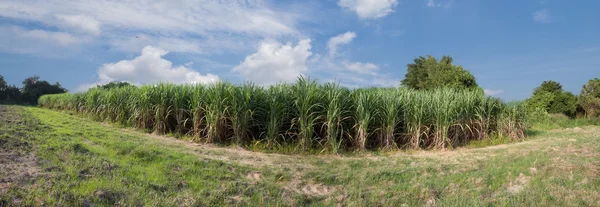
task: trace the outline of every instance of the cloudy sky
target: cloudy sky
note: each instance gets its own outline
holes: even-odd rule
[[[600,1],[524,0],[485,1],[473,0],[178,0],[164,1],[142,0],[1,0],[0,5],[0,73],[12,84],[18,84],[28,76],[37,75],[52,82],[58,81],[70,91],[80,91],[95,85],[117,80],[141,84],[157,82],[192,83],[209,83],[222,80],[238,83],[250,81],[265,85],[281,82],[292,82],[300,75],[314,77],[322,81],[336,81],[348,87],[383,86],[396,86],[404,76],[407,65],[415,58],[428,54],[438,57],[450,54],[456,63],[471,71],[488,94],[508,100],[525,99],[543,80],[556,80],[563,84],[565,89],[577,93],[586,81],[600,75]]]

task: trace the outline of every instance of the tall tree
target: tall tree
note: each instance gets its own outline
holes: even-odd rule
[[[563,88],[561,84],[555,81],[549,80],[550,81],[546,81],[542,82],[542,84],[534,90],[534,95],[543,92],[549,92],[555,94],[561,93],[563,92]]]
[[[20,89],[17,87],[13,85],[8,85],[3,76],[1,74],[0,77],[0,103],[19,103],[21,100],[21,96]]]
[[[595,78],[588,81],[582,88],[578,101],[581,106],[585,111],[587,117],[597,117],[600,113],[600,78]]]
[[[7,86],[8,88],[6,81],[5,81],[3,76],[1,74],[0,77],[0,101],[2,101],[6,100],[6,96],[7,96],[6,92]]]
[[[7,87],[8,86],[7,83],[2,75],[0,75],[0,90],[1,90]]]
[[[541,109],[549,113],[561,113],[573,118],[576,114],[577,104],[577,97],[573,94],[564,90],[561,84],[555,81],[545,81],[538,87],[534,91],[533,95],[527,101],[528,106],[530,111]]]
[[[28,78],[23,81],[22,96],[21,100],[25,103],[30,104],[37,104],[38,99],[43,95],[48,94],[55,94],[64,93],[68,91],[62,87],[59,83],[51,84],[47,81],[41,80],[39,76],[33,76]]]
[[[414,59],[414,63],[407,65],[407,72],[404,79],[401,83],[405,86],[411,88],[422,90],[444,87],[459,88],[465,89],[478,87],[474,77],[470,72],[462,68],[462,66],[453,65],[453,59],[449,56],[443,56],[440,61],[429,55],[425,57],[422,56],[418,58]]]

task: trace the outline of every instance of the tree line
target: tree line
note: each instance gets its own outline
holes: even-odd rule
[[[56,94],[65,93],[68,91],[60,85],[60,83],[51,84],[47,81],[41,80],[39,76],[34,76],[26,78],[22,83],[22,87],[20,88],[15,85],[10,85],[7,83],[2,75],[0,75],[0,103],[9,104],[20,104],[37,105],[39,97],[48,94]]]
[[[579,95],[574,95],[573,93],[565,91],[560,83],[551,80],[543,82],[540,86],[535,89],[533,94],[526,102],[530,113],[541,112],[555,114],[563,114],[571,118],[581,117],[590,118],[597,118],[600,114],[600,78],[593,78],[583,85]]]

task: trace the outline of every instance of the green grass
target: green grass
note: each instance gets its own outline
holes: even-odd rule
[[[333,206],[337,204],[345,206],[593,206],[600,205],[600,144],[600,128],[591,126],[577,129],[543,131],[524,142],[474,149],[461,148],[443,151],[381,152],[364,152],[348,156],[325,155],[287,155],[252,152],[237,148],[226,148],[196,144],[171,138],[152,135],[99,123],[65,113],[30,107],[0,106],[0,146],[6,152],[22,155],[31,152],[36,156],[38,172],[28,182],[14,183],[0,198],[0,205],[40,206],[80,206],[88,204],[103,206],[228,206]]]
[[[587,126],[593,125],[596,126],[600,126],[600,118],[580,118],[572,119],[562,114],[549,114],[549,115],[538,118],[532,123],[533,129],[542,130],[560,129],[567,128],[571,128]]]

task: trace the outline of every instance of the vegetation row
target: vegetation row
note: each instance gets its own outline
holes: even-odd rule
[[[485,96],[482,90],[449,89],[417,90],[406,88],[371,88],[349,89],[333,83],[319,84],[314,80],[299,78],[295,84],[281,84],[263,87],[248,83],[237,86],[223,81],[212,85],[182,85],[164,84],[91,89],[84,93],[45,95],[40,98],[39,103],[42,107],[60,110],[68,110],[88,115],[100,121],[108,121],[161,134],[188,135],[201,142],[247,146],[251,144],[271,149],[286,147],[297,151],[318,150],[336,153],[341,150],[392,149],[402,148],[413,149],[441,149],[463,145],[472,140],[481,140],[496,136],[509,137],[516,140],[524,138],[526,110],[523,104],[507,104],[496,98]]]

